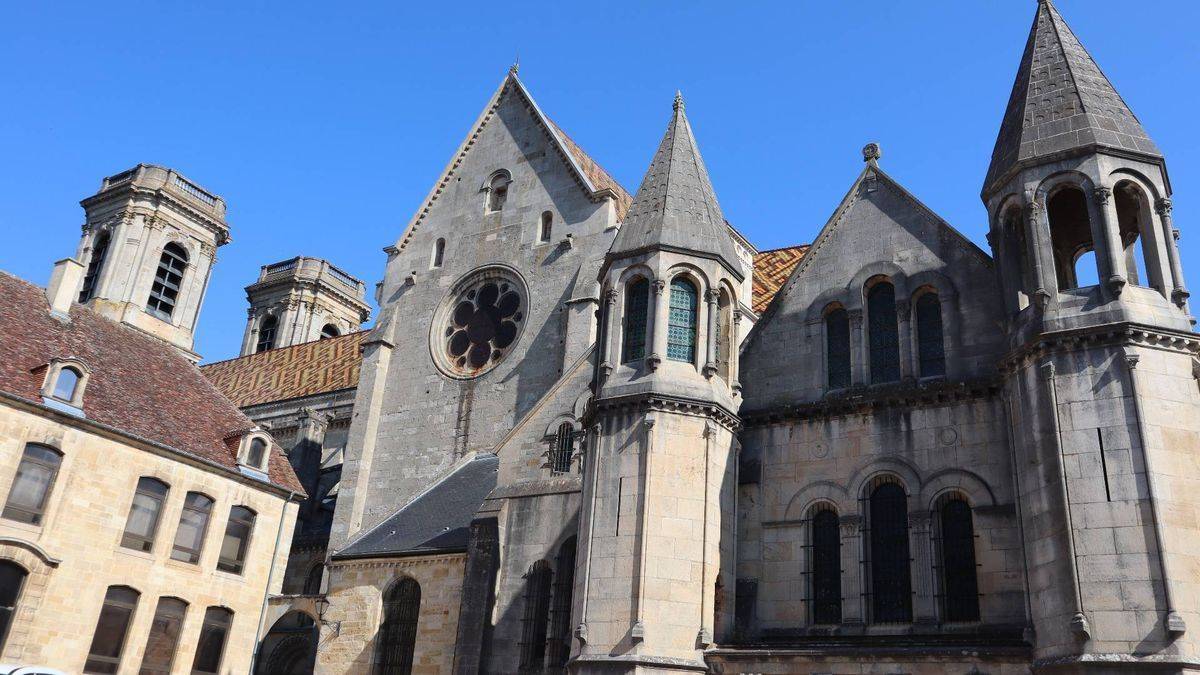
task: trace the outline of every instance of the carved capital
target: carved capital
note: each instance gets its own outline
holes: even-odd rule
[[[743,311],[740,308],[733,311],[733,321],[735,325],[741,322],[744,315]]]
[[[1169,198],[1158,198],[1155,203],[1155,211],[1161,216],[1165,217],[1170,215],[1173,207],[1172,200]]]
[[[328,413],[309,407],[306,407],[301,409],[297,416],[297,422],[301,427],[311,431],[322,430],[327,427],[333,416]]]
[[[1040,365],[1039,368],[1040,374],[1043,379],[1048,380],[1053,379],[1056,372],[1056,368],[1053,362],[1047,362]]]
[[[575,637],[579,640],[581,644],[586,644],[588,639],[588,631],[586,623],[580,623],[575,630]]]
[[[716,433],[719,427],[716,423],[711,420],[706,420],[704,429],[703,433],[705,438],[712,438]]]
[[[707,303],[711,305],[718,303],[719,298],[719,290],[715,289],[708,289],[705,293],[705,298]]]
[[[1126,352],[1124,355],[1124,359],[1127,366],[1131,371],[1137,368],[1140,361],[1140,355],[1132,352]]]
[[[653,280],[653,288],[655,294],[661,296],[666,287],[666,281],[659,279]]]
[[[1036,221],[1041,215],[1043,208],[1042,204],[1035,199],[1031,199],[1024,204],[1024,209],[1025,217],[1031,221]]]
[[[713,377],[717,372],[717,365],[711,362],[707,362],[704,366],[702,370],[703,375],[707,378]]]
[[[1108,186],[1099,185],[1094,187],[1092,193],[1094,199],[1098,205],[1102,206],[1107,205],[1112,195],[1112,190]]]
[[[614,288],[609,288],[605,293],[605,302],[609,305],[615,305],[618,295],[618,291]]]
[[[840,532],[842,537],[851,537],[859,533],[862,529],[864,522],[862,515],[852,514],[840,516],[839,521]]]
[[[928,510],[918,510],[909,512],[909,518],[910,526],[915,529],[921,531],[930,529],[932,518],[932,511]]]
[[[1172,300],[1178,307],[1183,308],[1191,294],[1185,288],[1175,288],[1172,293]]]

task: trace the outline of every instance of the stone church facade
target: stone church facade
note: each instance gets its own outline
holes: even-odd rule
[[[1164,157],[1050,1],[1040,1],[981,193],[990,224],[986,251],[956,231],[882,169],[879,145],[863,148],[864,166],[811,245],[760,253],[724,219],[680,96],[640,189],[632,197],[550,120],[512,70],[499,87],[387,256],[374,328],[355,333],[364,318],[357,280],[335,279],[337,304],[313,283],[289,316],[292,339],[255,350],[265,314],[258,297],[277,302],[297,280],[256,281],[243,357],[204,367],[210,379],[286,448],[306,491],[282,594],[271,598],[270,630],[257,655],[258,672],[381,673],[858,673],[1197,670],[1197,456],[1200,449],[1200,352],[1181,269]],[[338,310],[338,335],[319,340],[306,306]]]

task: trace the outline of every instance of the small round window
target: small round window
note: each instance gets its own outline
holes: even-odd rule
[[[456,285],[435,318],[431,345],[436,360],[443,370],[456,377],[473,377],[483,374],[499,363],[515,344],[521,332],[527,311],[525,294],[523,285],[515,274],[504,268],[489,268],[472,274]]]

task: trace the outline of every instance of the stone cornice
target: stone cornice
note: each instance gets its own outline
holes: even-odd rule
[[[1002,373],[1009,373],[1049,354],[1074,351],[1085,348],[1133,346],[1161,350],[1200,358],[1200,335],[1128,322],[1123,322],[1040,334],[1029,342],[1009,352],[1000,361],[999,368]]]
[[[143,186],[131,182],[115,188],[109,189],[84,199],[79,203],[87,209],[89,205],[122,197],[139,195],[154,198],[159,202],[168,204],[173,208],[198,221],[213,232],[217,238],[218,245],[222,245],[230,241],[229,227],[227,223],[193,206],[182,198],[161,187],[154,188]]]
[[[980,378],[966,381],[950,382],[902,383],[855,388],[827,396],[820,400],[766,407],[755,410],[743,410],[741,415],[747,427],[767,425],[780,422],[831,418],[895,408],[909,408],[942,405],[988,398],[1000,390],[1001,384],[998,378]]]
[[[343,558],[336,553],[332,555],[329,563],[330,567],[359,569],[376,568],[408,568],[449,563],[465,564],[466,551],[459,552],[428,554],[415,553],[407,556],[398,556],[394,554],[385,556],[367,557]]]
[[[717,403],[650,393],[652,394],[637,394],[599,400],[592,403],[584,419],[584,426],[590,426],[595,417],[601,413],[662,412],[687,415],[711,419],[732,432],[738,432],[742,426],[741,420],[736,413]]]

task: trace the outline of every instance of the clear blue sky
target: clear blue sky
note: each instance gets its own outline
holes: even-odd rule
[[[170,165],[227,199],[234,242],[220,250],[196,345],[207,361],[236,355],[245,319],[243,286],[254,279],[260,265],[300,254],[325,257],[372,284],[382,276],[385,246],[394,242],[518,52],[522,77],[545,111],[631,191],[635,190],[665,127],[674,90],[681,89],[725,214],[762,249],[810,241],[861,168],[860,147],[872,139],[883,144],[882,166],[937,212],[983,247],[986,218],[978,193],[1035,8],[1034,0],[960,0],[752,3],[473,3],[133,2],[17,3],[6,7],[0,46],[0,268],[44,285],[54,260],[74,253],[83,216],[77,201],[98,189],[101,178],[142,162]],[[1192,0],[1056,0],[1059,8],[1167,156],[1189,288],[1200,290],[1200,158],[1195,127],[1200,103],[1200,4]]]

